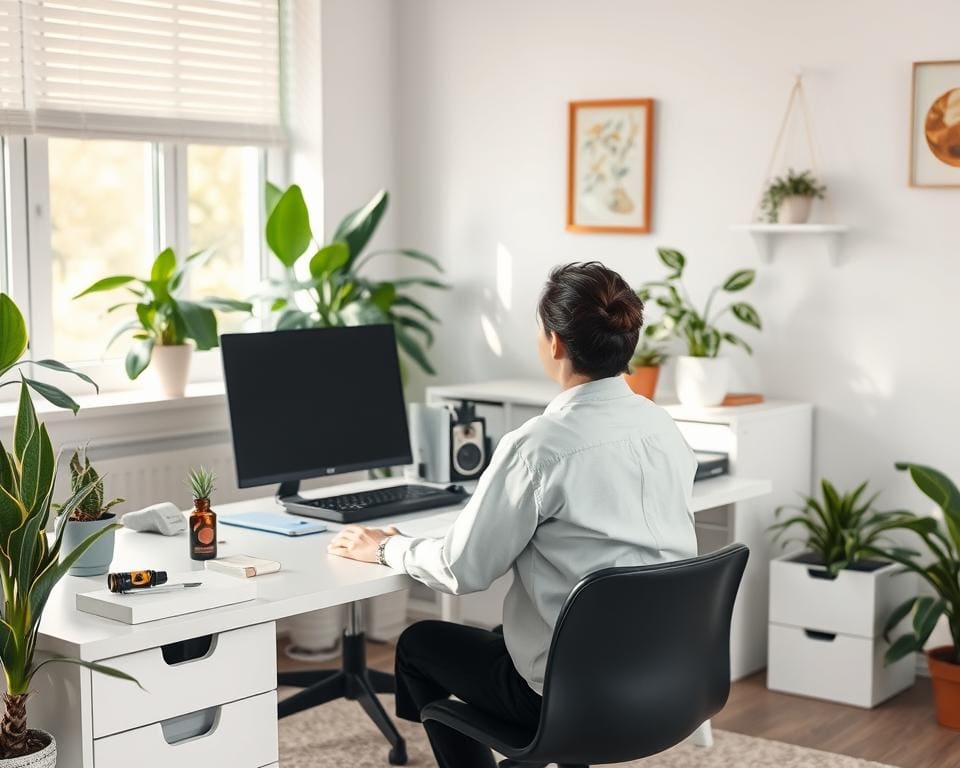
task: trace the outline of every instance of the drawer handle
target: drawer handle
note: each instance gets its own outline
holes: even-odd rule
[[[809,639],[825,642],[831,642],[835,640],[838,634],[807,629],[803,629],[804,633]]]
[[[812,578],[832,581],[838,578],[839,574],[830,572],[824,569],[812,568],[807,568],[808,575]]]
[[[176,642],[161,646],[162,655],[166,664],[171,666],[207,658],[212,654],[216,647],[215,636],[211,634]]]
[[[171,718],[160,723],[164,739],[168,745],[174,746],[189,740],[207,736],[215,731],[219,720],[221,706],[215,706],[207,709]]]

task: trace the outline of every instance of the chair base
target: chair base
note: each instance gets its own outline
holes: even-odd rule
[[[393,675],[367,668],[365,653],[365,636],[363,632],[349,633],[345,632],[342,639],[342,664],[339,670],[288,672],[278,674],[278,684],[304,689],[278,703],[278,717],[283,718],[310,708],[341,698],[357,701],[391,745],[387,761],[392,765],[404,765],[408,763],[405,742],[379,701],[376,693],[395,693],[395,680]]]
[[[547,768],[551,763],[533,763],[517,762],[506,758],[498,763],[499,768]],[[557,764],[558,768],[590,768],[590,766],[581,764],[567,764],[562,763]]]

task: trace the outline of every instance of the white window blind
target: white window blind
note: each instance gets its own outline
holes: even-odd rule
[[[29,127],[29,119],[25,107],[22,54],[21,15],[20,3],[9,0],[0,0],[0,130],[11,132]]]
[[[35,131],[44,134],[210,142],[267,143],[281,140],[278,0],[23,0],[20,4],[23,19],[22,46],[24,101]]]

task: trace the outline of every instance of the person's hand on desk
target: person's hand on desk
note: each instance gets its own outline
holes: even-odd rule
[[[356,525],[351,525],[342,529],[332,540],[328,546],[328,553],[345,558],[372,563],[378,563],[378,551],[381,543],[390,537],[400,533],[393,525],[384,529],[367,527]]]

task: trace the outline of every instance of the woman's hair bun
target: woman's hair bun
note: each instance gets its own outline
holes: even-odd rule
[[[642,304],[636,301],[629,301],[621,296],[617,296],[601,310],[601,314],[604,318],[607,327],[611,332],[626,333],[639,330],[643,323]]]

